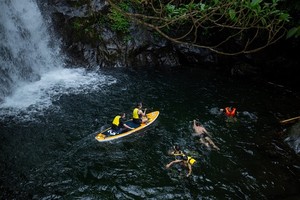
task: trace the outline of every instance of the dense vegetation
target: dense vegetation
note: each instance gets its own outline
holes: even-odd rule
[[[290,20],[290,16],[286,11],[279,9],[279,0],[264,1],[260,0],[230,0],[232,1],[218,0],[207,1],[205,0],[192,1],[180,0],[169,0],[165,1],[153,0],[128,0],[122,1],[112,0],[108,0],[112,7],[110,12],[122,14],[118,15],[114,14],[112,18],[118,27],[128,26],[125,20],[119,20],[120,16],[125,17],[132,22],[136,22],[145,26],[171,41],[176,43],[192,45],[192,46],[209,49],[214,52],[229,55],[234,55],[242,53],[251,53],[262,49],[276,42],[288,33],[288,37],[300,35],[299,28],[295,27],[288,32],[286,25]],[[128,7],[132,8],[129,11]]]
[[[78,32],[77,36],[82,39],[94,42],[101,40],[101,27],[108,27],[123,36],[125,40],[130,39],[129,29],[132,25],[140,24],[146,27],[155,34],[163,37],[175,43],[208,49],[219,54],[233,55],[256,52],[276,42],[281,39],[295,37],[300,35],[299,17],[300,3],[277,0],[270,0],[266,1],[260,0],[210,0],[212,1],[203,0],[192,1],[180,0],[108,0],[109,6],[105,13],[100,13],[93,10],[92,1],[88,0],[76,1],[69,1],[71,6],[78,7],[86,4],[90,9],[89,16],[82,18],[78,17],[72,19],[73,23],[73,28]]]

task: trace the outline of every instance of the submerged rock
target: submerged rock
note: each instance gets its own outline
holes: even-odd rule
[[[300,152],[300,122],[292,126],[288,132],[288,136],[285,140],[286,143],[294,150],[296,154],[299,154]]]

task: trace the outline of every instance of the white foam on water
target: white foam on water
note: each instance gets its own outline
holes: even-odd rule
[[[82,68],[65,68],[64,55],[61,54],[58,39],[54,37],[48,32],[47,28],[50,24],[45,20],[35,0],[11,0],[9,1],[0,1],[0,48],[1,52],[0,57],[0,80],[3,84],[0,85],[0,96],[0,117],[10,116],[14,117],[18,116],[30,118],[32,113],[37,113],[41,114],[63,95],[91,92],[96,90],[100,91],[102,87],[116,82],[115,78],[94,72],[88,72]]]
[[[1,111],[2,109],[2,115],[4,114],[5,108],[12,114],[11,111],[15,110],[16,113],[27,110],[30,107],[39,107],[39,109],[45,109],[53,105],[52,101],[55,101],[59,99],[61,95],[66,94],[75,94],[88,92],[92,92],[97,90],[101,90],[101,87],[116,83],[116,79],[110,76],[102,75],[95,72],[88,72],[82,68],[75,69],[61,68],[50,71],[42,75],[40,80],[33,82],[29,83],[25,83],[20,86],[14,90],[13,94],[5,98],[3,103],[0,106]]]

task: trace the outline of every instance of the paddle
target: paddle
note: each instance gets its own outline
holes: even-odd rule
[[[281,124],[288,123],[288,122],[292,122],[292,121],[300,119],[300,116],[299,116],[297,117],[296,117],[284,120],[280,121]]]

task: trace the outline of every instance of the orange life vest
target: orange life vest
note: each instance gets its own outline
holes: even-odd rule
[[[228,106],[227,108],[226,106],[225,111],[226,116],[230,117],[234,117],[236,114],[236,108],[233,108],[230,112],[230,108]]]

